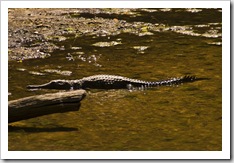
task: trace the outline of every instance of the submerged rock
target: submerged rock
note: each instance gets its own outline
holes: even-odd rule
[[[55,69],[45,69],[44,72],[50,73],[54,73],[66,76],[69,76],[73,73],[70,71],[63,71]]]
[[[41,76],[45,75],[46,74],[34,71],[29,71],[29,74]]]
[[[113,41],[109,42],[99,42],[92,44],[93,46],[102,47],[108,47],[117,45],[122,44],[121,42]]]

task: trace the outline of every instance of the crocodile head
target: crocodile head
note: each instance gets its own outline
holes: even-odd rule
[[[30,89],[63,89],[61,90],[68,89],[72,89],[72,87],[70,83],[65,80],[53,80],[48,83],[40,85],[28,85],[27,88]]]

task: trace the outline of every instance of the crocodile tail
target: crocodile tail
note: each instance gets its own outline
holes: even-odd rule
[[[182,83],[189,82],[192,82],[196,80],[197,79],[196,76],[191,76],[187,75],[183,77],[180,79],[181,84]]]
[[[193,82],[197,79],[196,76],[192,76],[186,75],[186,76],[179,78],[174,78],[170,79],[165,82],[166,85],[178,85],[183,83],[192,82]]]
[[[186,76],[179,78],[172,78],[170,79],[157,82],[154,82],[153,86],[154,85],[159,85],[157,86],[164,85],[168,85],[166,86],[174,85],[178,85],[183,83],[192,82],[199,80],[206,80],[209,78],[197,78],[196,76],[192,76],[186,75]]]
[[[191,76],[188,75],[184,76],[182,79],[181,77],[181,82],[184,82],[182,83],[186,82],[190,82],[202,80],[208,80],[211,78],[198,78],[195,76]]]

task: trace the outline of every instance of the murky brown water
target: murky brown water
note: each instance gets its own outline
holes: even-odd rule
[[[36,59],[24,61],[20,63],[13,61],[9,62],[9,100],[53,91],[49,90],[28,91],[25,87],[30,84],[41,84],[54,79],[76,79],[97,74],[108,74],[125,76],[131,78],[147,80],[158,80],[190,74],[211,79],[172,87],[163,87],[140,91],[116,90],[89,90],[87,96],[82,102],[80,110],[76,112],[49,115],[13,123],[9,125],[9,150],[151,150],[155,151],[182,150],[222,150],[222,49],[221,31],[222,23],[220,9],[204,9],[188,10],[184,9],[158,10],[150,12],[146,9],[139,9],[138,15],[134,17],[117,17],[130,22],[136,22],[149,23],[148,26],[157,23],[164,27],[150,29],[146,26],[138,32],[127,31],[113,36],[90,36],[78,38],[68,38],[64,41],[58,42],[57,45],[64,46],[64,50],[54,52],[51,57],[44,59]],[[113,15],[94,15],[104,17]],[[93,16],[85,14],[88,17]]]

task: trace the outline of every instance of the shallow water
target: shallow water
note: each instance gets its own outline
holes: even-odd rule
[[[70,37],[63,41],[57,42],[57,46],[64,46],[64,49],[55,51],[50,58],[26,60],[21,63],[13,61],[9,62],[9,100],[16,99],[32,95],[58,91],[46,90],[28,91],[25,87],[30,84],[42,84],[54,79],[77,79],[87,76],[99,74],[108,74],[125,76],[131,78],[153,81],[187,75],[192,75],[211,79],[175,86],[161,87],[139,91],[117,90],[88,90],[87,97],[83,100],[79,111],[59,114],[53,114],[9,124],[9,150],[150,150],[154,151],[185,150],[207,151],[222,150],[222,63],[222,42],[221,38],[222,30],[222,12],[218,9],[157,9],[153,10],[139,9],[135,16],[126,16],[122,15],[117,18],[131,22],[138,22],[145,23],[144,27],[138,32],[132,31],[126,31],[119,34],[103,36]],[[112,18],[117,16],[103,14],[98,16]],[[90,17],[93,15],[85,14],[82,17]]]

